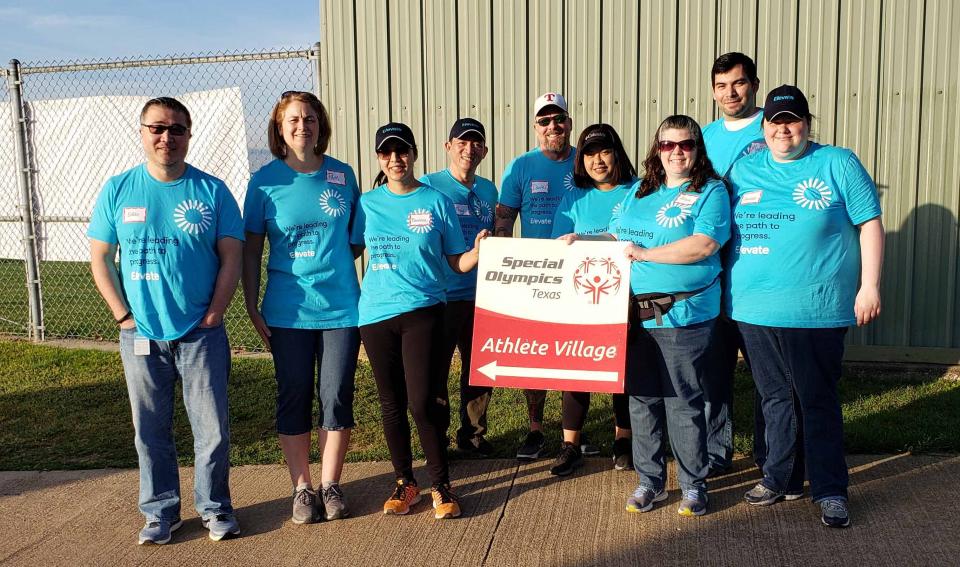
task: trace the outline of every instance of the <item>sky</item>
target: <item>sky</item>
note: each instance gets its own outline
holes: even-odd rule
[[[10,58],[33,64],[52,61],[128,58],[227,51],[237,51],[308,47],[319,40],[319,0],[288,0],[278,3],[267,0],[164,0],[0,0],[0,65],[7,67]]]

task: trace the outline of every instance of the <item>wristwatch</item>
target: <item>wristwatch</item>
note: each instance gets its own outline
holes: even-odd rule
[[[132,313],[128,310],[124,316],[118,319],[115,319],[115,321],[118,326],[125,322],[127,320],[131,319],[132,317]]]

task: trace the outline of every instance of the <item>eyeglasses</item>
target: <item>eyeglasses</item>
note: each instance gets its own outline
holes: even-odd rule
[[[560,113],[552,116],[547,116],[539,118],[534,122],[541,127],[547,127],[552,122],[559,126],[564,124],[568,118],[568,115],[564,113]]]
[[[186,134],[189,128],[183,125],[179,124],[166,125],[160,124],[140,124],[149,130],[151,134],[157,135],[161,135],[165,132],[169,131],[172,136],[182,136]]]
[[[688,139],[677,142],[671,141],[659,141],[658,145],[660,152],[673,152],[678,145],[682,152],[689,153],[693,151],[696,147],[696,142],[692,139]]]

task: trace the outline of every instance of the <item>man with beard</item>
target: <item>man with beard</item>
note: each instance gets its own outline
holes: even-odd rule
[[[487,410],[492,394],[492,387],[470,386],[469,380],[477,275],[476,270],[461,275],[447,268],[447,304],[444,314],[445,340],[442,360],[445,365],[444,375],[449,374],[451,359],[455,349],[459,349],[461,357],[460,388],[460,426],[457,432],[457,445],[460,450],[470,454],[489,456],[494,448],[483,437],[487,430]],[[466,242],[471,246],[480,230],[493,230],[494,209],[498,197],[496,187],[490,180],[476,175],[476,171],[488,152],[485,140],[485,128],[479,121],[471,118],[463,118],[456,121],[451,128],[445,148],[449,158],[449,168],[421,177],[420,181],[438,190],[452,200]]]
[[[553,217],[563,195],[573,186],[574,150],[569,143],[572,123],[564,96],[555,92],[547,92],[537,98],[534,104],[534,129],[538,143],[537,147],[517,157],[508,164],[502,178],[500,200],[496,208],[495,236],[512,236],[514,224],[519,214],[522,238],[551,238]],[[530,430],[516,455],[519,460],[534,460],[540,456],[544,445],[542,425],[546,394],[544,390],[524,390],[528,407]]]

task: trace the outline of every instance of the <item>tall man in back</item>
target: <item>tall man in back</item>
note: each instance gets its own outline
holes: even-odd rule
[[[723,178],[737,159],[766,148],[761,127],[763,110],[755,105],[759,83],[755,64],[751,58],[741,53],[731,52],[718,57],[711,70],[712,93],[722,116],[704,127],[703,134],[708,156],[718,174]],[[733,448],[732,413],[733,383],[738,351],[742,342],[736,326],[722,315],[714,328],[713,350],[716,362],[705,386],[705,414],[707,422],[707,446],[711,476],[716,476],[728,470],[732,466]],[[762,426],[755,433],[755,457],[763,459],[760,453],[765,453]]]
[[[537,147],[517,157],[508,164],[502,177],[500,200],[496,208],[495,236],[512,236],[514,224],[519,214],[521,224],[521,238],[551,238],[552,224],[556,209],[564,194],[573,187],[574,149],[570,144],[572,124],[564,97],[558,93],[548,92],[537,98],[534,104],[534,129],[538,143]],[[545,440],[542,429],[546,392],[542,390],[524,390],[528,407],[530,431],[517,453],[517,459],[532,460],[541,456]]]
[[[95,283],[120,330],[120,350],[132,413],[140,471],[139,509],[147,521],[139,534],[138,543],[166,544],[181,523],[181,503],[177,460],[172,428],[176,380],[181,380],[184,402],[194,438],[195,462],[194,507],[213,541],[241,533],[231,502],[229,486],[229,428],[227,391],[231,354],[222,318],[237,286],[241,268],[243,228],[238,205],[222,181],[185,163],[191,132],[191,117],[186,107],[174,98],[164,97],[149,100],[140,113],[140,135],[147,162],[108,180],[97,200],[88,231],[91,250],[91,269]],[[119,248],[119,268],[114,262]]]

